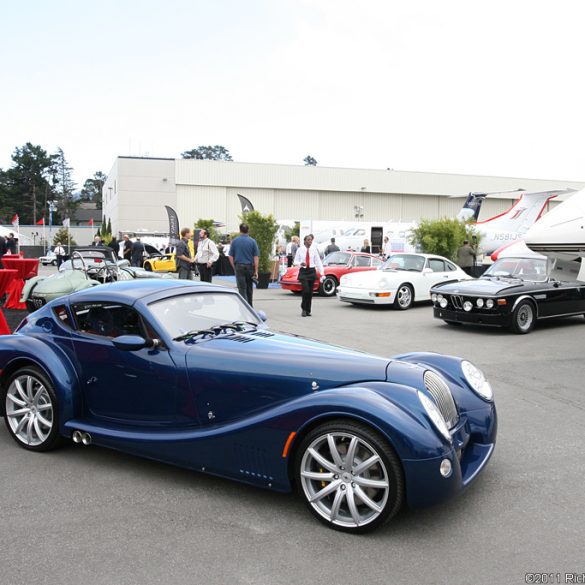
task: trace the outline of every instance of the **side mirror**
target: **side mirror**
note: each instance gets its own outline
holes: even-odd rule
[[[430,268],[426,267],[428,268],[424,268],[422,272],[424,274],[432,274],[434,271]]]
[[[267,316],[266,313],[262,310],[258,310],[257,313],[258,317],[264,322],[268,321],[267,320]]]
[[[149,345],[146,339],[140,336],[136,335],[123,335],[112,339],[112,342],[116,348],[121,350],[128,351],[136,351],[144,348]]]
[[[130,262],[126,259],[122,260],[118,260],[117,262],[117,266],[120,268],[125,268],[130,266]]]

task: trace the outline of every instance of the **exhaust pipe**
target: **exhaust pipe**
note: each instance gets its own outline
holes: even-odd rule
[[[83,434],[79,431],[77,430],[73,432],[72,437],[73,442],[77,444],[81,443],[83,439]]]
[[[90,434],[88,433],[82,433],[82,440],[81,438],[82,443],[84,446],[88,446],[92,443],[92,439]]]

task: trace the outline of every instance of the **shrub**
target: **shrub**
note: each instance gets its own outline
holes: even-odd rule
[[[418,226],[411,230],[410,242],[414,245],[419,246],[423,253],[435,254],[447,257],[452,260],[456,260],[457,251],[463,244],[466,239],[475,244],[476,248],[479,243],[480,236],[475,227],[471,224],[465,223],[455,219],[444,218],[435,220],[424,219],[419,222]]]
[[[270,272],[270,264],[274,248],[275,237],[278,229],[278,224],[272,215],[264,215],[257,211],[253,211],[242,214],[241,218],[242,222],[248,224],[249,228],[249,235],[255,239],[258,245],[260,254],[259,257],[259,272]]]

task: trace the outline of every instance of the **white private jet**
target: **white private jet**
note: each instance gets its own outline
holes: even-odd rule
[[[574,192],[574,189],[567,188],[540,192],[523,192],[519,200],[506,212],[483,221],[479,221],[474,224],[481,236],[480,247],[485,254],[489,255],[506,244],[522,240],[532,225],[542,216],[548,202],[559,195]]]

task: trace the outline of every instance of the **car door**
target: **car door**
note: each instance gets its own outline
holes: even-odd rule
[[[538,303],[539,317],[551,317],[559,315],[575,314],[580,312],[585,313],[585,287],[570,283],[556,283],[556,286],[549,284],[546,285],[546,291],[539,290],[531,294]],[[541,287],[534,285],[535,290]]]
[[[177,416],[177,368],[168,350],[163,346],[130,351],[116,349],[112,340],[119,335],[138,335],[142,337],[157,337],[155,333],[134,308],[120,303],[106,302],[73,303],[71,308],[75,324],[72,339],[79,372],[86,415],[135,424],[162,424],[174,421]]]
[[[423,273],[420,290],[417,295],[418,300],[430,299],[430,288],[434,285],[452,278],[452,276],[444,259],[431,257],[427,259]]]

